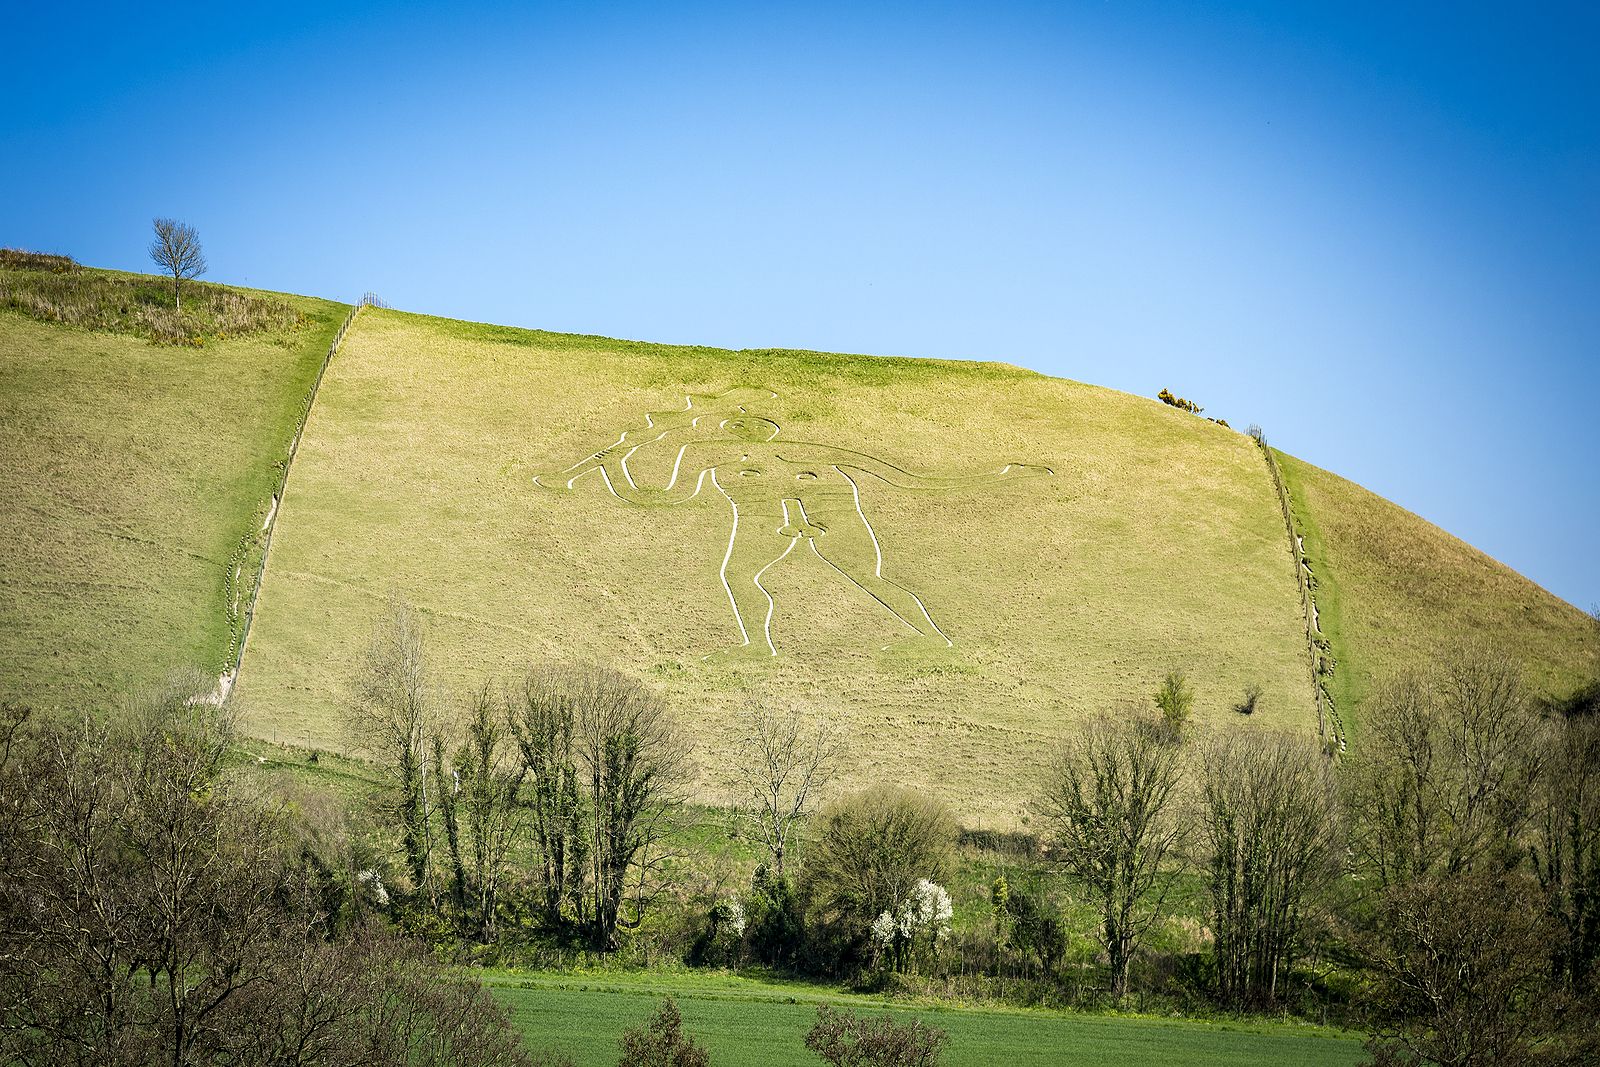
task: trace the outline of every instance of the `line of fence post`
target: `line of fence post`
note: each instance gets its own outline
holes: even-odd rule
[[[1298,532],[1291,500],[1279,464],[1259,427],[1251,426],[1249,435],[1259,448],[1266,462],[1278,499],[1289,542],[1290,551],[1301,601],[1310,676],[1317,713],[1319,733],[1325,740],[1330,737],[1341,752],[1346,748],[1346,740],[1342,721],[1326,685],[1326,676],[1331,669],[1325,666],[1318,611],[1310,581],[1310,567]]]
[[[244,556],[256,532],[245,533],[225,576],[225,590],[230,618],[230,646],[225,657],[216,697],[224,700],[237,677],[252,623],[279,511],[287,484],[289,473],[323,378],[348,331],[362,309],[368,307],[389,308],[375,293],[367,292],[351,307],[334,336],[299,411],[277,484],[272,495],[267,519],[260,533],[262,537],[261,552],[244,610],[241,614],[236,607],[239,598],[238,579]]]

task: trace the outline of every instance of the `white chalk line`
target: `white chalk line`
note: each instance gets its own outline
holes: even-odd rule
[[[613,443],[558,473],[577,472],[563,483],[570,490],[583,478],[598,471],[608,493],[624,503],[636,503],[618,492],[606,464],[592,465],[628,445],[617,462],[630,490],[644,493],[633,477],[629,462],[642,447],[663,441],[675,427],[667,427],[646,440],[630,441],[626,430]],[[756,571],[751,580],[767,601],[762,633],[770,655],[778,654],[770,629],[777,605],[774,595],[760,580],[768,570],[788,557],[802,536],[811,542],[812,552],[827,566],[867,594],[910,629],[924,636],[927,632],[822,552],[813,536],[802,534],[792,537],[783,552]],[[900,489],[956,488],[986,483],[988,476],[935,477],[915,475],[891,463],[859,451],[818,445],[861,458],[864,462],[860,470]],[[699,496],[707,477],[729,503],[734,520],[719,572],[744,648],[753,644],[727,573],[739,533],[740,514],[738,504],[719,481],[715,466],[698,472],[693,491],[673,502],[685,502]],[[917,606],[929,629],[952,648],[954,643],[935,620],[920,595],[883,575],[883,553],[881,543],[861,504],[859,484],[844,465],[830,464],[851,486],[853,507],[874,548],[873,577],[907,595]],[[690,441],[678,447],[666,487],[650,493],[667,493],[678,487]],[[780,499],[785,527],[791,525],[788,503],[794,501],[806,526],[814,526],[798,496]],[[712,410],[688,420],[687,428],[697,428],[703,419],[726,414]],[[694,394],[687,394],[683,414],[693,410]],[[1008,462],[999,473],[1003,474],[1026,465]],[[646,428],[657,428],[652,414],[645,412]],[[787,448],[805,447],[809,442],[787,442]],[[748,405],[738,405],[738,414],[749,414]],[[731,390],[708,399],[715,400],[740,390]],[[776,457],[782,462],[795,462],[779,452]],[[1050,476],[1056,472],[1047,466],[1039,468]],[[540,476],[534,476],[535,484],[545,485]],[[769,399],[779,395],[766,389]]]
[[[775,609],[775,600],[771,593],[761,582],[762,575],[773,566],[787,558],[800,538],[793,537],[780,555],[759,569],[752,578],[753,582],[766,598],[768,605],[763,625],[766,640],[771,655],[776,656],[776,648],[771,635],[771,624]],[[788,513],[786,503],[784,509],[785,524],[788,525]]]
[[[835,467],[851,484],[853,504],[862,523],[873,543],[875,556],[874,576],[901,589],[917,604],[928,624],[946,643],[946,647],[953,647],[953,643],[933,619],[925,604],[918,595],[901,585],[883,577],[882,572],[883,556],[880,543],[872,526],[861,507],[859,486],[855,479],[841,468]],[[896,616],[920,633],[921,629],[903,618],[899,613],[870,590],[866,590]],[[844,574],[832,561],[827,561],[837,570]],[[860,583],[851,578],[859,587]]]
[[[751,642],[727,576],[727,567],[732,555],[738,532],[739,514],[737,503],[723,491],[717,480],[715,469],[711,473],[712,482],[729,502],[733,513],[733,524],[727,548],[719,571],[719,575],[728,597],[730,605],[741,634],[741,646],[748,646]],[[771,646],[770,630],[767,641]]]
[[[563,474],[576,470],[604,457],[620,446],[628,442],[628,431],[624,431],[612,444],[593,453],[558,473]],[[656,437],[634,444],[623,457],[622,465],[630,485],[637,488],[627,467],[627,461],[637,450],[645,445],[659,442],[671,431],[670,427],[661,431]],[[767,400],[776,399],[779,394],[767,388],[739,387],[714,395],[707,395],[706,399],[714,401],[741,391],[764,392]],[[676,483],[681,462],[688,445],[686,444],[679,451],[674,467],[672,479],[666,489],[671,489]],[[720,412],[706,412],[688,420],[689,428],[698,428],[700,421]],[[693,402],[696,394],[686,394],[684,407],[677,412],[686,414],[694,410]],[[564,483],[569,490],[576,481],[592,471],[585,469]],[[645,412],[646,429],[657,428],[651,412]],[[736,410],[741,414],[748,414],[748,406],[739,405]],[[533,480],[536,484],[543,485],[543,475],[536,475]]]

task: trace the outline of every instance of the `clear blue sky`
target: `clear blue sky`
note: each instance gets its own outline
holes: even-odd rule
[[[144,270],[150,217],[174,215],[198,226],[216,280],[350,299],[371,288],[401,308],[472,319],[662,341],[997,359],[1150,396],[1167,386],[1237,425],[1259,422],[1275,444],[1396,499],[1586,609],[1600,598],[1600,67],[1593,5],[1187,3],[666,5],[58,4],[4,1],[0,100],[0,243],[68,252],[92,264]]]

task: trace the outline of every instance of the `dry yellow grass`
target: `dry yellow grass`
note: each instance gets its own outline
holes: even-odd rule
[[[1487,642],[1523,663],[1529,684],[1546,695],[1560,695],[1600,671],[1600,628],[1591,617],[1455,537],[1398,506],[1338,476],[1280,453],[1279,458],[1317,580],[1316,597],[1323,627],[1338,660],[1333,694],[1354,741],[1360,739],[1362,703],[1385,676],[1412,666],[1421,666],[1460,644]]]
[[[1087,713],[1148,695],[1167,668],[1182,667],[1194,682],[1200,726],[1315,728],[1296,589],[1278,508],[1262,460],[1249,439],[1153,401],[999,365],[782,352],[729,352],[500,329],[386,311],[361,317],[322,386],[289,486],[237,695],[251,729],[277,740],[341,748],[346,682],[391,589],[411,599],[430,619],[432,648],[451,687],[461,692],[552,655],[608,661],[659,684],[698,733],[704,792],[714,796],[742,691],[759,686],[846,722],[854,757],[844,787],[883,777],[939,790],[973,823],[1016,824],[1052,744]],[[778,394],[747,406],[780,426],[776,445],[854,450],[920,475],[997,472],[1009,462],[1047,466],[1055,473],[942,490],[899,488],[856,471],[862,509],[882,550],[883,575],[918,596],[953,647],[881,652],[914,631],[811,548],[862,536],[838,496],[805,504],[831,517],[761,578],[775,600],[771,635],[780,655],[702,661],[741,638],[722,578],[734,509],[709,481],[697,497],[675,505],[623,502],[593,473],[566,493],[535,486],[534,476],[570,466],[645,424],[644,413],[684,408],[686,394],[718,395],[742,386]],[[676,450],[652,445],[634,457],[639,482],[665,485]],[[1248,721],[1231,710],[1248,682],[1264,687],[1260,710]],[[742,497],[748,528],[760,509]]]
[[[1266,468],[1248,439],[1153,401],[999,365],[786,352],[733,352],[538,333],[375,311],[364,314],[325,383],[283,505],[261,610],[238,692],[248,725],[269,739],[342,749],[346,681],[391,590],[425,611],[442,674],[458,693],[555,655],[613,662],[665,689],[698,735],[703,796],[715,800],[739,702],[754,687],[844,721],[854,757],[842,788],[883,777],[939,790],[973,823],[1016,825],[1053,743],[1086,714],[1147,696],[1168,667],[1186,669],[1198,693],[1198,727],[1315,729],[1293,572]],[[223,565],[240,535],[259,526],[293,415],[341,308],[287,297],[317,322],[304,330],[183,350],[1,314],[0,428],[0,695],[66,708],[108,702],[184,667],[212,668],[226,642]],[[1286,456],[1281,459],[1317,575],[1322,620],[1340,661],[1333,691],[1359,744],[1360,704],[1377,678],[1461,640],[1487,638],[1521,658],[1539,689],[1557,693],[1600,669],[1600,633],[1584,614],[1417,517],[1343,480]],[[563,492],[533,481],[589,458],[627,431],[638,490],[613,493],[594,471]],[[698,437],[683,459],[680,487],[714,466],[698,494],[672,503],[648,492],[669,483],[681,442]],[[765,593],[773,595],[770,637],[779,654],[703,660],[748,635],[765,652]],[[691,393],[716,427],[701,433],[676,414]],[[1231,710],[1248,683],[1264,688],[1259,712],[1248,720]],[[909,475],[988,476],[985,482],[919,488]],[[747,579],[727,552],[739,500]],[[737,475],[755,467],[791,488],[767,491]],[[753,428],[718,429],[737,400]],[[740,587],[745,629],[730,605],[730,586]],[[1007,463],[1050,468],[1003,477]]]

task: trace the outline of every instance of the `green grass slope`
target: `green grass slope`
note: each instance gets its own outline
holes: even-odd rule
[[[14,310],[0,310],[0,575],[0,696],[48,708],[74,708],[119,702],[126,691],[163,683],[176,671],[217,669],[229,643],[224,586],[226,563],[243,536],[260,527],[296,415],[345,308],[319,299],[281,297],[308,318],[299,328],[208,342],[203,347],[157,346],[139,337],[42,322]],[[127,275],[84,271],[86,277]]]
[[[523,976],[497,971],[485,976],[487,983],[534,1048],[557,1048],[583,1067],[615,1064],[621,1032],[644,1023],[667,994],[675,997],[687,1031],[708,1049],[713,1063],[730,1067],[806,1067],[820,1062],[804,1048],[804,1036],[816,1020],[816,1003],[827,1002],[861,1014],[877,1014],[886,1006],[872,998],[730,976],[702,975]],[[1360,1043],[1346,1034],[1314,1027],[1249,1023],[1220,1024],[1141,1017],[1113,1017],[1033,1011],[896,1004],[888,1008],[901,1021],[915,1016],[948,1032],[950,1041],[942,1062],[952,1067],[1087,1065],[1353,1065],[1365,1059]]]
[[[363,313],[325,379],[292,473],[237,694],[248,727],[273,740],[340,747],[348,677],[391,590],[410,598],[429,618],[434,655],[457,690],[520,673],[531,660],[562,655],[611,662],[660,684],[697,732],[705,797],[714,798],[743,692],[753,686],[845,721],[853,757],[846,785],[884,778],[938,788],[971,822],[1015,823],[1053,742],[1087,714],[1148,693],[1169,666],[1190,673],[1202,725],[1315,728],[1297,594],[1278,507],[1261,458],[1248,438],[1152,401],[1000,365],[773,351],[732,352],[520,331],[382,311]],[[626,430],[639,485],[696,484],[695,472],[714,465],[697,496],[675,503],[621,500],[595,472],[564,489],[537,485],[615,442]],[[770,637],[779,654],[703,659],[740,642],[732,594],[745,602],[754,649],[766,652],[765,590],[771,597]],[[920,475],[994,475],[1013,462],[1053,470],[952,486],[916,484],[887,465]],[[922,608],[947,638],[883,650],[917,635],[903,617]],[[1230,710],[1248,682],[1264,687],[1260,710],[1248,721]],[[735,414],[750,422],[743,445],[717,426]],[[696,412],[710,415],[708,431],[686,426]]]
[[[1593,618],[1438,527],[1351,482],[1280,452],[1279,460],[1317,583],[1315,594],[1323,630],[1337,659],[1332,694],[1355,741],[1360,739],[1362,704],[1384,678],[1411,666],[1420,666],[1465,643],[1487,643],[1522,662],[1529,685],[1545,695],[1562,695],[1600,671],[1600,626]]]

